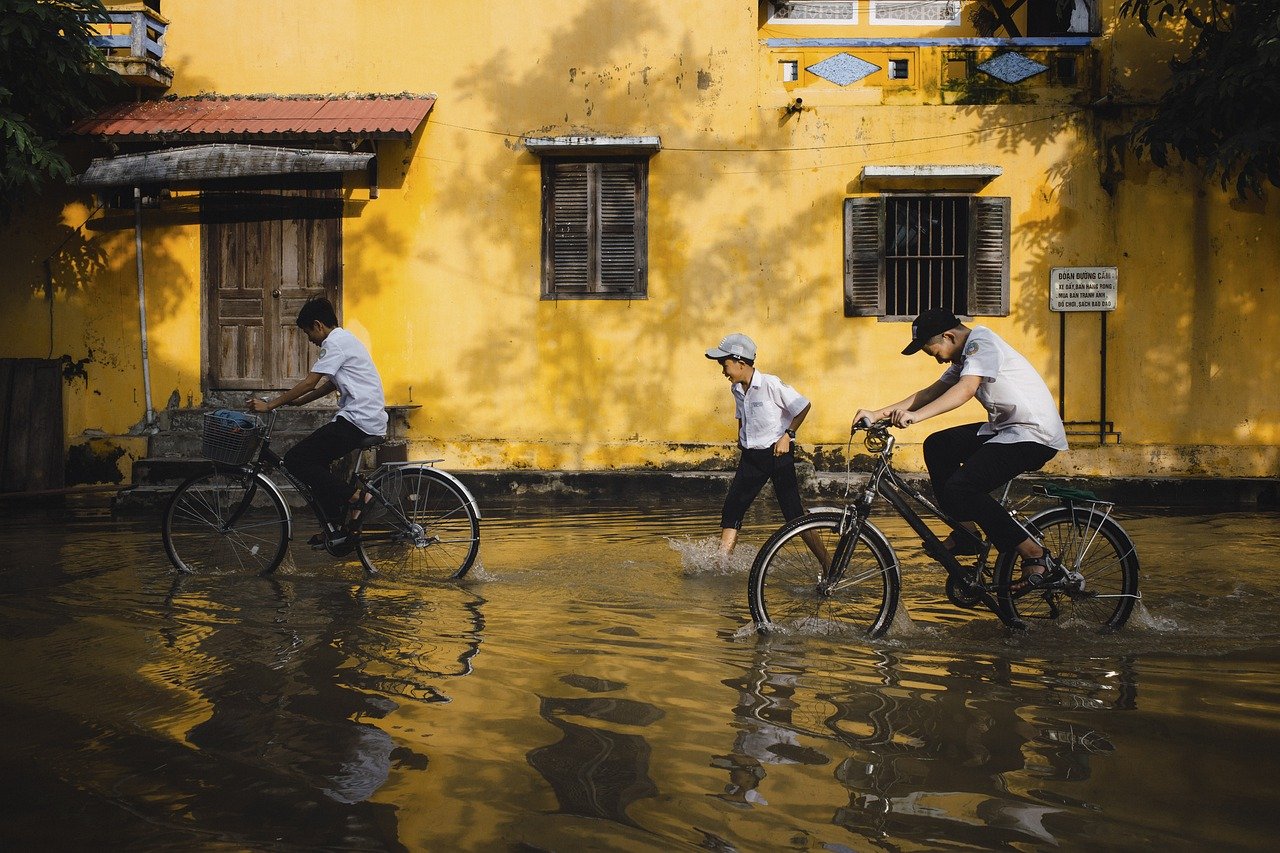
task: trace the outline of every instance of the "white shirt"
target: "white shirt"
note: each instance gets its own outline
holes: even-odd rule
[[[333,329],[322,343],[319,356],[310,371],[327,376],[339,390],[339,408],[337,417],[343,417],[368,435],[385,436],[388,422],[383,389],[380,376],[366,348],[353,334],[340,327]]]
[[[989,421],[979,429],[979,435],[993,435],[992,443],[1034,442],[1060,450],[1069,449],[1064,428],[1052,395],[1039,374],[1026,359],[986,326],[975,326],[967,337],[960,361],[951,365],[941,377],[941,381],[954,386],[962,376],[978,376],[983,378],[975,395],[988,412]]]
[[[735,412],[740,424],[738,441],[741,447],[752,449],[764,449],[772,447],[781,437],[794,418],[809,405],[810,401],[781,381],[778,377],[755,370],[748,388],[744,389],[738,382],[730,386],[735,399]]]

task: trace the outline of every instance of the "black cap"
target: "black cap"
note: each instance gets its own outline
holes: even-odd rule
[[[951,312],[938,308],[931,308],[920,313],[912,323],[912,338],[907,347],[902,350],[902,355],[910,355],[919,351],[928,341],[934,337],[959,326],[961,322]]]

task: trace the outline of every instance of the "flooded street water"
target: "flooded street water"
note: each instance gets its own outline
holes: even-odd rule
[[[909,616],[877,642],[826,636],[759,636],[745,630],[749,554],[777,523],[766,499],[756,503],[737,561],[725,568],[703,558],[718,525],[718,502],[696,500],[636,508],[547,503],[485,505],[480,564],[461,585],[421,586],[399,581],[362,582],[357,562],[338,563],[297,544],[275,579],[174,576],[152,521],[117,520],[94,508],[11,513],[0,529],[0,741],[0,845],[6,849],[272,850],[604,850],[1272,849],[1280,820],[1280,529],[1275,512],[1173,515],[1130,511],[1122,520],[1140,549],[1144,601],[1123,633],[1087,637],[1047,627],[1010,638],[986,611],[960,611],[946,602],[940,570],[928,568],[906,526],[878,518],[906,564],[903,589]]]

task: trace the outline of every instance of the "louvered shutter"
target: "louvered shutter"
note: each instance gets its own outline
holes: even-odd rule
[[[643,239],[639,214],[642,183],[639,179],[639,163],[605,163],[599,165],[599,287],[602,292],[633,293],[639,288],[642,254],[639,250]]]
[[[546,268],[544,276],[549,294],[590,291],[593,278],[590,263],[592,236],[592,185],[591,164],[552,162],[544,172],[547,224],[547,231],[544,261]]]
[[[844,208],[844,316],[882,316],[885,310],[884,285],[884,204],[882,196],[862,198],[846,198]]]
[[[1010,226],[1010,197],[971,197],[970,202],[970,243],[969,250],[968,315],[1007,316],[1009,312]]]

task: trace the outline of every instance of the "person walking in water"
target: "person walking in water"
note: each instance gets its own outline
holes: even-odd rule
[[[921,351],[948,367],[938,380],[896,403],[877,409],[859,409],[852,422],[888,420],[900,428],[952,411],[975,397],[988,411],[988,421],[947,428],[929,435],[923,446],[926,467],[940,507],[954,519],[979,525],[1000,552],[1016,551],[1021,558],[1023,578],[1015,587],[1042,586],[1051,566],[1051,557],[1010,515],[990,493],[1022,473],[1040,469],[1060,451],[1068,449],[1064,426],[1048,387],[1029,361],[986,326],[965,327],[952,313],[942,309],[929,309],[918,315],[912,326],[912,339],[901,354],[910,355]],[[978,554],[978,543],[971,537],[952,533],[943,544],[955,557]]]
[[[745,333],[728,334],[716,347],[706,350],[706,357],[719,363],[725,378],[730,381],[738,427],[739,462],[722,509],[720,555],[726,560],[734,549],[744,516],[766,482],[771,482],[784,516],[788,521],[803,515],[804,511],[795,470],[795,436],[811,408],[811,402],[776,376],[755,369],[757,347]]]

